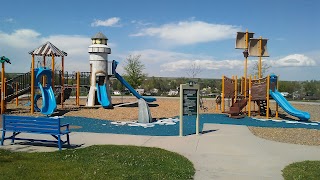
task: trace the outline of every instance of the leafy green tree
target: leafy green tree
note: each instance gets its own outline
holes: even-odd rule
[[[287,92],[291,94],[296,91],[300,91],[301,87],[300,83],[295,81],[280,81],[278,82],[279,84],[279,91],[283,92]]]
[[[144,80],[146,76],[147,75],[143,73],[143,71],[145,68],[145,67],[140,60],[141,55],[129,55],[126,59],[124,68],[125,72],[125,73],[124,77],[133,88],[137,88],[141,85]]]
[[[313,81],[306,81],[303,85],[304,88],[307,96],[312,96],[316,95],[319,90],[317,86],[317,81],[311,80]]]

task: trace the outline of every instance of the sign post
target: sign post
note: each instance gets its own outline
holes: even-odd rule
[[[188,83],[190,84],[180,84],[180,127],[179,136],[183,136],[183,116],[186,115],[196,115],[196,135],[199,135],[199,89],[199,85],[192,82]]]

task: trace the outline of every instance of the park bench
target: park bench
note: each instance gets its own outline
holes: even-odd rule
[[[13,144],[15,140],[24,140],[33,142],[35,141],[46,142],[57,143],[60,151],[61,149],[62,145],[66,143],[70,146],[69,135],[70,131],[69,128],[69,124],[65,124],[61,125],[61,119],[55,117],[51,118],[45,117],[34,117],[20,116],[6,115],[2,115],[3,126],[1,144],[2,146],[5,139],[11,139],[11,143]],[[35,139],[15,137],[21,133],[30,133],[45,134],[49,134],[53,136],[56,140]],[[60,137],[64,135],[68,136],[67,137],[67,141],[63,141]],[[6,132],[12,132],[11,136],[6,137]]]

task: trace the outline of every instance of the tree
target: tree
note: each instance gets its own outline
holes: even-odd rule
[[[303,86],[305,90],[306,95],[308,96],[312,96],[316,95],[318,90],[316,81],[312,80],[310,81],[306,81],[303,85]]]
[[[197,63],[192,63],[189,69],[188,67],[186,70],[186,74],[187,72],[188,77],[193,79],[204,70],[200,67],[200,65],[195,64]]]
[[[299,82],[293,81],[280,81],[278,82],[279,84],[279,91],[282,92],[287,92],[291,94],[293,94],[293,92],[299,91],[301,88],[301,86]]]
[[[255,75],[258,77],[256,78],[260,78],[257,76],[259,75],[259,61],[255,61],[252,67],[251,74]],[[264,77],[267,73],[268,71],[271,67],[272,66],[266,63],[262,63],[261,72],[261,76]]]
[[[143,73],[143,71],[145,68],[144,64],[139,60],[141,56],[142,55],[129,55],[126,59],[124,68],[125,72],[125,73],[124,77],[133,88],[136,88],[141,85],[146,76],[147,75]]]

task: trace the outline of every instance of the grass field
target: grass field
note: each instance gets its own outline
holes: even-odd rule
[[[7,179],[146,179],[192,179],[195,172],[193,165],[190,161],[181,155],[158,148],[154,148],[131,146],[101,145],[103,146],[92,146],[84,148],[66,150],[54,152],[29,153],[23,152],[11,152],[6,150],[0,149],[0,172],[2,180]]]
[[[287,166],[282,170],[284,179],[287,180],[319,180],[320,178],[320,161],[305,161],[301,162],[296,162],[291,164]]]

